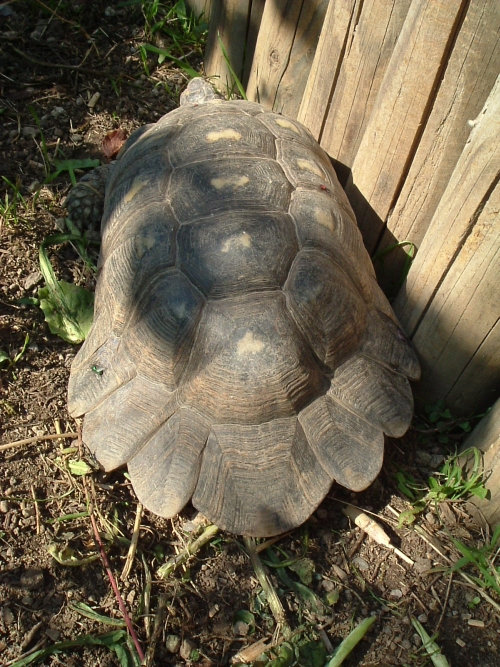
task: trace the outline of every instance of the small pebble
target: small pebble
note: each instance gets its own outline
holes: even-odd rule
[[[401,643],[401,646],[407,650],[410,650],[411,648],[411,643],[408,639],[404,639]]]
[[[58,641],[60,637],[61,634],[59,630],[55,628],[47,628],[45,632],[46,635],[53,641]]]
[[[182,658],[186,661],[190,659],[192,652],[196,649],[196,645],[193,641],[188,639],[184,639],[181,644],[179,653]]]
[[[404,596],[403,595],[402,591],[398,589],[395,589],[390,591],[390,597],[396,599],[400,599]]]
[[[24,290],[30,290],[43,280],[42,272],[36,271],[29,274],[25,279],[23,283]]]
[[[66,116],[67,114],[66,110],[62,107],[57,106],[52,109],[52,110],[50,115],[54,118],[57,118]]]
[[[423,624],[427,623],[428,619],[428,618],[427,614],[420,614],[418,617],[418,621]]]
[[[249,624],[248,624],[243,621],[237,621],[234,625],[233,627],[233,631],[236,636],[246,636],[248,633],[250,628]]]
[[[414,634],[412,637],[413,643],[414,646],[419,647],[420,647],[422,643],[422,639],[421,638],[418,634]]]
[[[352,562],[357,567],[362,571],[365,571],[369,569],[369,565],[367,561],[361,557],[355,557]]]
[[[5,513],[7,513],[9,510],[10,506],[8,501],[7,500],[3,500],[1,501],[0,502],[0,512]]]
[[[167,635],[166,642],[166,648],[168,652],[174,654],[178,652],[180,648],[181,644],[181,638],[176,635]]]

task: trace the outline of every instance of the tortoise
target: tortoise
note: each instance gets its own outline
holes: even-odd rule
[[[220,100],[209,84],[197,78],[190,83],[179,108],[131,134],[107,176],[93,326],[72,364],[69,386],[69,411],[73,417],[84,416],[83,439],[106,472],[127,464],[133,487],[143,506],[162,517],[174,517],[188,502],[221,528],[240,535],[272,536],[304,523],[336,482],[356,492],[364,489],[378,476],[383,460],[384,434],[400,438],[412,419],[413,403],[409,379],[418,379],[420,371],[417,358],[377,282],[351,208],[328,157],[308,130],[296,120],[274,113],[254,102]]]

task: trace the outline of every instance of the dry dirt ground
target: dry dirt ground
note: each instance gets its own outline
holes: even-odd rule
[[[194,508],[188,508],[172,522],[144,513],[140,525],[138,551],[129,576],[121,577],[138,505],[123,470],[106,477],[98,471],[84,478],[72,473],[71,462],[87,457],[76,436],[60,441],[39,438],[48,434],[79,432],[66,410],[66,385],[76,348],[50,333],[40,309],[25,300],[36,296],[43,283],[37,254],[43,238],[56,232],[56,220],[65,214],[61,206],[70,183],[67,173],[45,185],[51,159],[101,158],[101,139],[113,128],[131,129],[156,119],[174,107],[187,77],[168,60],[144,73],[137,47],[145,41],[145,20],[138,6],[114,8],[105,3],[80,1],[52,4],[55,14],[36,1],[0,5],[0,171],[18,190],[17,214],[2,215],[0,231],[0,348],[13,358],[28,344],[15,365],[4,362],[0,371],[0,443],[4,445],[28,438],[28,442],[0,450],[0,664],[11,665],[23,655],[58,642],[123,630],[83,616],[76,605],[83,602],[102,615],[121,620],[120,609],[97,551],[88,512],[90,500],[118,586],[150,665],[226,665],[243,648],[262,638],[271,639],[275,627],[240,538],[222,533],[167,580],[157,578],[158,566],[177,553],[190,538]],[[458,575],[428,571],[448,562],[412,528],[398,528],[398,513],[407,508],[394,479],[399,468],[421,480],[450,451],[431,434],[424,445],[414,429],[401,441],[388,441],[383,473],[367,492],[355,496],[335,487],[306,525],[272,546],[275,557],[291,560],[304,554],[312,575],[308,586],[323,602],[322,606],[307,604],[278,577],[278,569],[267,568],[285,608],[293,646],[304,645],[297,665],[324,665],[326,654],[366,616],[376,616],[375,624],[345,664],[349,666],[430,664],[410,619],[419,618],[453,666],[492,667],[500,664],[500,616],[496,608]],[[469,504],[456,503],[426,510],[417,520],[430,536],[438,539],[446,557],[457,560],[450,534],[476,547],[487,539],[487,526]],[[394,542],[414,565],[370,539],[341,513],[345,500],[378,514]],[[44,658],[41,664],[75,666],[128,664],[111,648],[91,644]],[[68,243],[50,251],[57,277],[92,288],[95,280]],[[2,178],[0,196],[3,205],[16,199],[16,191]],[[201,67],[199,52],[193,48],[189,64]],[[287,576],[297,583],[299,575],[286,567]],[[318,650],[315,660],[307,647]],[[123,646],[122,634],[115,641]]]

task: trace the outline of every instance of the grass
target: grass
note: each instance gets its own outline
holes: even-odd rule
[[[491,540],[481,547],[472,547],[468,546],[451,536],[450,537],[456,549],[462,554],[462,558],[455,562],[447,571],[454,572],[461,570],[468,566],[473,566],[479,573],[479,575],[469,575],[477,585],[484,589],[489,589],[494,590],[500,597],[500,526],[497,526],[493,533]]]
[[[191,78],[199,76],[199,72],[192,68],[186,60],[195,54],[201,55],[205,43],[208,30],[208,25],[204,18],[203,14],[196,16],[186,7],[184,0],[179,0],[172,6],[168,7],[166,3],[156,0],[130,0],[120,5],[125,6],[140,5],[145,21],[144,33],[147,43],[141,44],[139,48],[141,58],[146,75],[150,76],[148,61],[149,54],[157,55],[157,61],[160,66],[166,59],[179,67]]]
[[[481,455],[479,450],[473,448],[460,455],[456,454],[449,457],[442,466],[433,476],[429,477],[427,486],[417,481],[408,473],[400,470],[395,476],[399,491],[410,501],[412,508],[400,514],[400,525],[412,523],[416,518],[422,512],[431,504],[436,508],[440,502],[454,502],[463,500],[471,495],[481,498],[486,499],[488,492],[484,484]],[[464,457],[468,454],[472,455],[473,461],[470,471],[466,472]]]
[[[431,504],[439,516],[439,503],[450,502],[461,502],[472,496],[485,500],[490,492],[486,489],[480,450],[472,448],[462,453],[448,457],[439,471],[429,478],[427,487],[417,482],[407,473],[400,471],[395,475],[400,492],[411,502],[411,508],[400,514],[399,525],[412,524],[422,512]],[[469,546],[445,530],[454,547],[462,556],[449,567],[437,567],[430,571],[453,573],[471,567],[477,572],[473,575],[468,574],[478,587],[500,594],[500,526],[496,526],[490,540],[481,546]],[[435,419],[443,416],[443,412],[439,411],[431,417]],[[447,420],[451,415],[446,411],[444,415]]]
[[[18,180],[14,185],[6,176],[1,176],[7,187],[3,199],[0,199],[0,230],[3,224],[15,226],[19,224],[21,218],[29,209],[29,205],[25,198],[21,194],[20,189],[21,185]]]
[[[22,347],[20,351],[11,358],[5,351],[0,349],[0,369],[4,371],[10,371],[20,360],[24,355],[28,346],[30,339],[27,333]]]

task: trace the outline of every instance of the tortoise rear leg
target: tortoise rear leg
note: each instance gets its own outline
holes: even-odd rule
[[[77,184],[70,191],[64,203],[68,211],[68,216],[76,228],[82,233],[90,231],[100,233],[100,225],[104,207],[105,190],[108,177],[113,166],[113,163],[100,166],[83,176]]]

